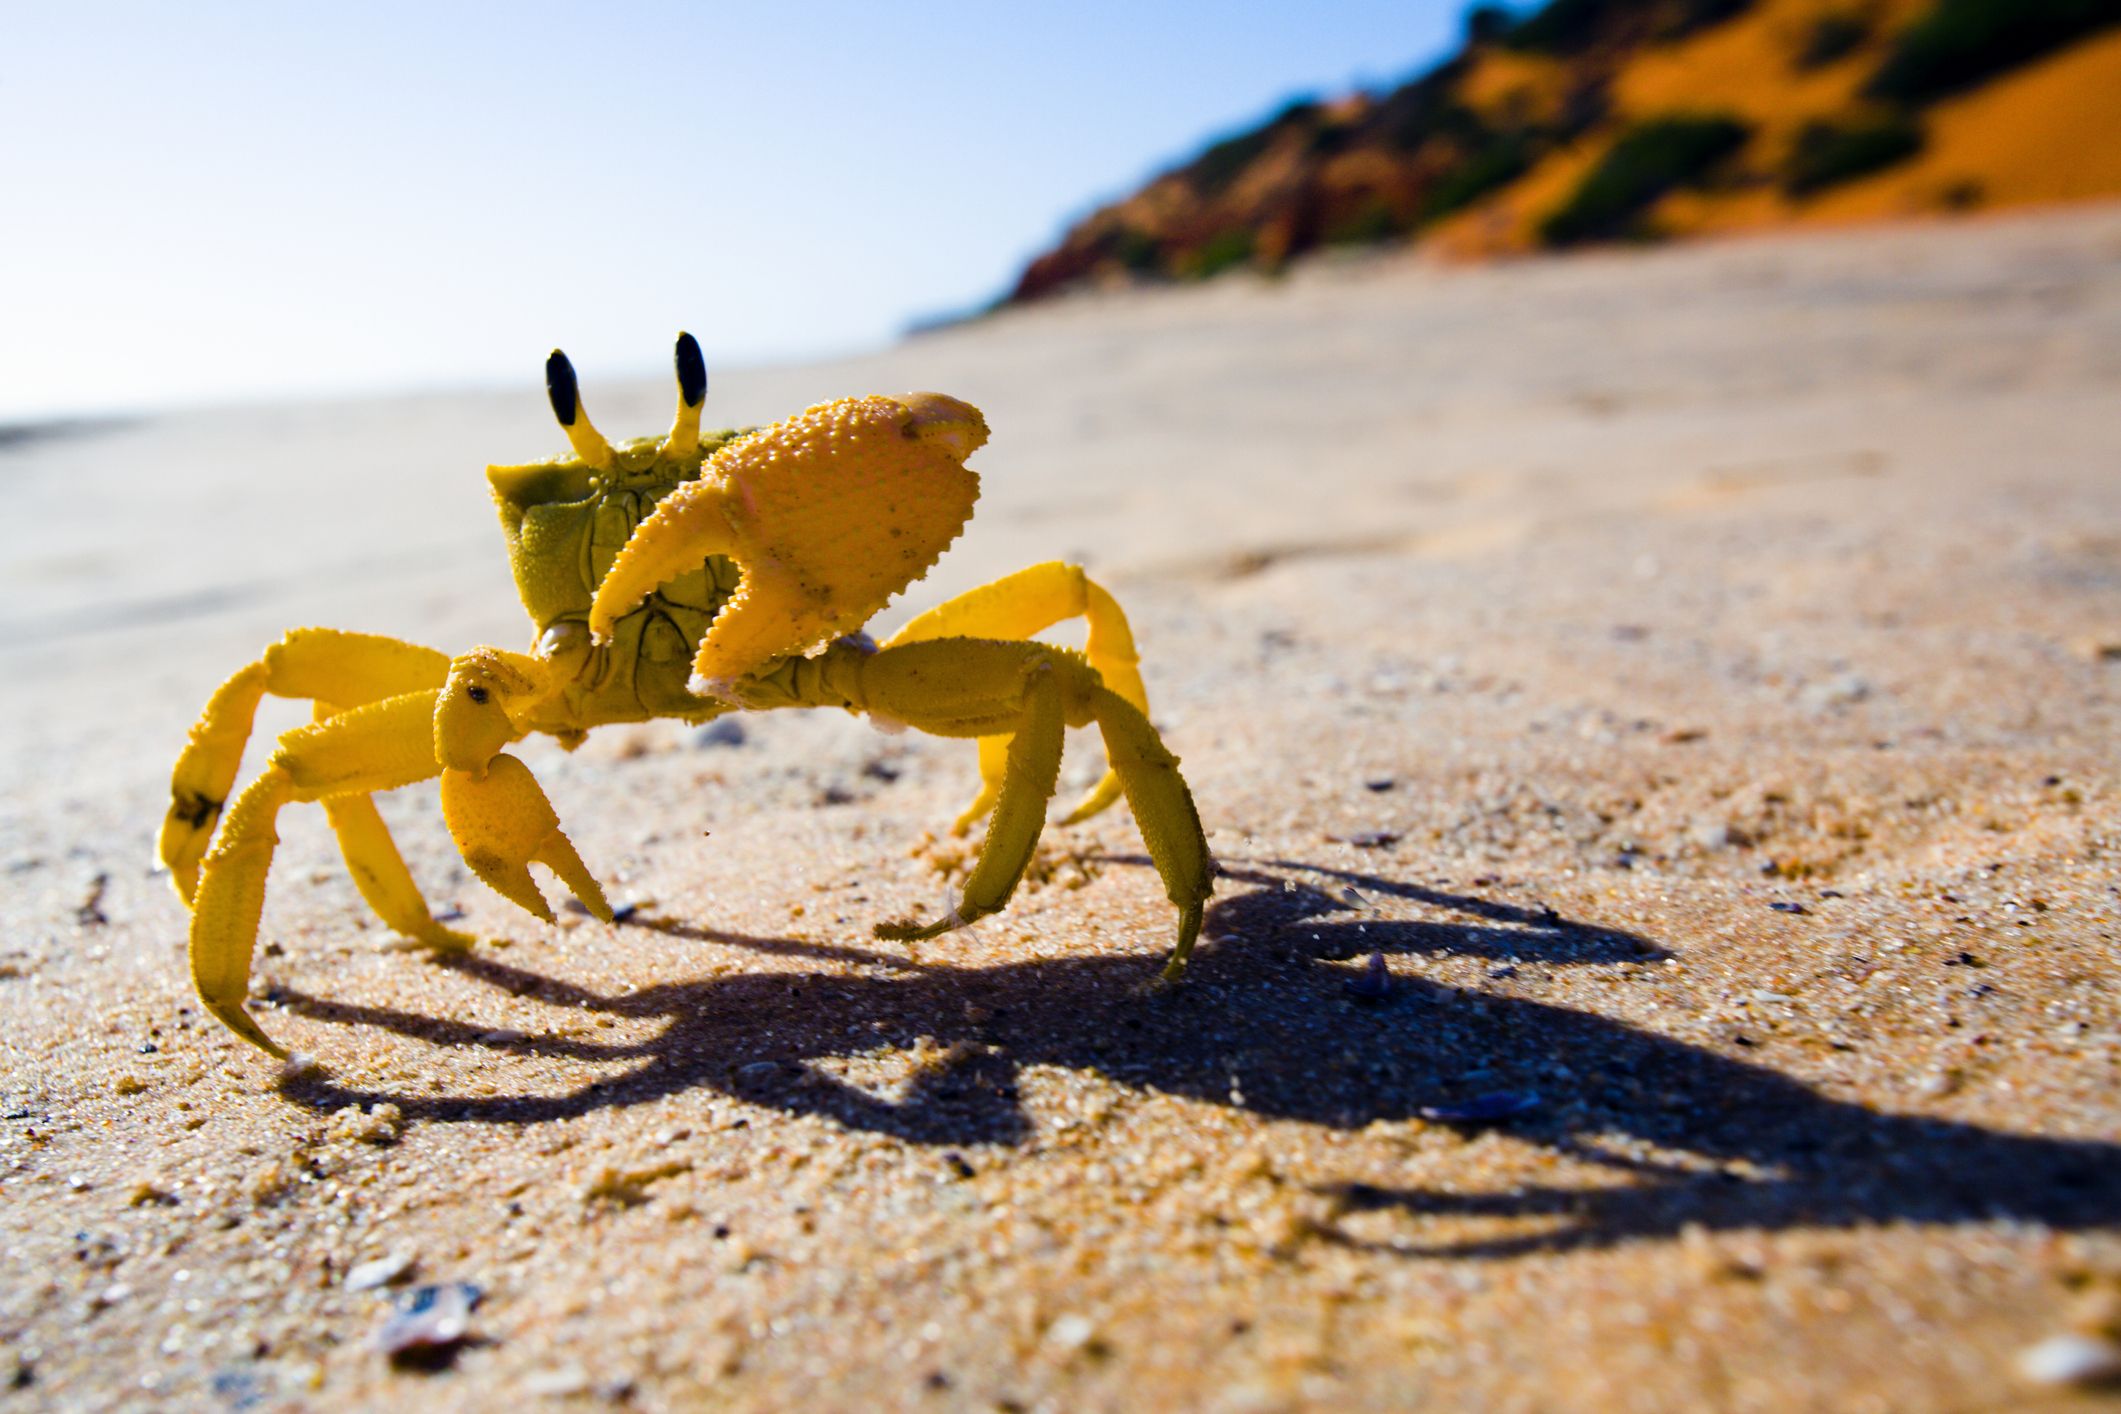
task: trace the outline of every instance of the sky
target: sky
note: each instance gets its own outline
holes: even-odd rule
[[[849,352],[886,343],[912,320],[987,302],[1076,217],[1296,96],[1386,86],[1441,56],[1457,39],[1462,0],[997,3],[191,4],[0,1],[0,423],[195,404],[489,386],[540,376],[543,352],[558,344],[601,378],[660,371],[677,327],[699,335],[713,364],[744,365]]]

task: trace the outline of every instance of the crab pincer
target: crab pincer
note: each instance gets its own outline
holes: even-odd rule
[[[526,867],[534,861],[551,869],[591,914],[608,923],[613,912],[601,888],[560,826],[557,814],[526,765],[503,752],[492,759],[482,777],[468,771],[444,770],[439,788],[445,820],[462,858],[475,874],[497,892],[544,921],[553,922],[555,916]]]

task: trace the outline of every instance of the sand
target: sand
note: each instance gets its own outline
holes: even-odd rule
[[[212,685],[288,625],[325,622],[461,647],[525,641],[479,468],[556,451],[531,349],[518,391],[199,412],[9,443],[0,625],[0,1379],[19,1408],[686,1407],[869,1409],[1990,1409],[2078,1399],[2021,1373],[2029,1347],[2121,1316],[2121,209],[2108,208],[1457,270],[1379,259],[1019,312],[844,363],[716,375],[718,419],[752,422],[842,393],[932,386],[978,402],[993,425],[981,514],[955,550],[881,624],[1013,567],[1065,554],[1089,565],[1133,614],[1158,721],[1183,759],[1224,872],[1190,982],[1150,989],[1172,919],[1124,810],[1051,835],[1008,913],[914,949],[871,941],[873,923],[942,906],[963,851],[940,834],[974,784],[969,748],[822,713],[746,717],[738,743],[664,723],[523,750],[628,921],[540,926],[482,889],[454,859],[430,790],[384,803],[429,897],[492,942],[453,966],[398,951],[352,890],[316,811],[285,815],[253,1003],[266,1027],[327,1067],[293,1082],[200,1015],[185,982],[181,906],[147,862],[182,734]],[[372,1340],[407,1289],[463,1281],[480,1288],[470,1343],[425,1370],[393,1367]],[[663,425],[671,392],[582,374],[590,411],[615,434]],[[1084,742],[1062,788],[1096,774]]]

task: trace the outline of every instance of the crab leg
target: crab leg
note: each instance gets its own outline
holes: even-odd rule
[[[386,925],[401,936],[438,952],[460,952],[474,946],[475,938],[436,922],[369,794],[324,797],[321,801],[350,873],[363,898]]]
[[[321,700],[342,708],[441,684],[449,663],[446,654],[384,636],[311,628],[292,630],[258,659],[230,677],[213,693],[172,773],[172,803],[161,832],[158,854],[188,902],[196,886],[197,868],[234,781],[259,702],[264,695]]]
[[[433,748],[434,689],[374,701],[282,735],[267,769],[236,798],[217,840],[201,861],[189,942],[193,980],[201,1000],[214,1015],[243,1038],[279,1057],[288,1053],[263,1032],[243,1008],[270,863],[278,840],[275,827],[278,811],[291,801],[316,801],[335,796],[359,797],[429,779],[441,770]]]
[[[200,862],[206,853],[234,783],[259,705],[271,677],[267,659],[247,664],[218,687],[208,700],[172,772],[171,801],[158,839],[157,858],[170,871],[175,888],[189,908],[198,890]]]
[[[887,924],[877,929],[878,936],[902,941],[932,937],[1003,906],[1029,863],[1057,777],[1063,726],[1096,722],[1167,895],[1180,911],[1178,934],[1163,977],[1173,981],[1181,974],[1199,933],[1206,901],[1213,889],[1214,867],[1192,798],[1171,754],[1139,708],[1111,689],[1075,654],[1034,644],[970,639],[934,639],[878,651],[868,658],[827,659],[821,681],[856,707],[877,711],[939,736],[1011,737],[994,818],[957,910],[933,924]],[[848,664],[842,675],[832,671],[840,660]]]
[[[1005,767],[993,820],[965,886],[962,899],[947,916],[929,925],[889,924],[878,926],[876,936],[889,940],[912,941],[931,938],[1003,908],[1030,862],[1043,827],[1046,807],[1057,785],[1065,726],[1061,691],[1050,664],[1040,664],[1024,675],[1023,706],[1013,734],[1001,739],[1007,742]]]
[[[1205,904],[1212,891],[1215,869],[1191,793],[1178,770],[1178,758],[1167,750],[1146,716],[1132,703],[1107,688],[1092,692],[1091,708],[1106,744],[1108,757],[1122,781],[1130,807],[1169,898],[1181,911],[1177,942],[1163,972],[1164,981],[1176,981],[1184,969],[1202,925]]]
[[[189,906],[197,889],[200,866],[234,782],[261,699],[265,694],[319,702],[321,712],[333,714],[377,700],[442,685],[450,661],[446,654],[389,637],[317,628],[294,629],[221,685],[210,698],[172,772],[172,801],[158,840],[158,860],[170,870],[177,891]],[[364,860],[377,857],[372,844],[364,846],[358,859],[341,831],[349,865],[360,879]],[[377,910],[394,928],[425,941],[436,942],[378,905]],[[397,853],[385,834],[383,844],[393,859]]]
[[[1083,616],[1088,628],[1084,654],[1108,687],[1147,714],[1147,697],[1139,672],[1139,658],[1126,617],[1115,599],[1076,565],[1055,561],[1032,566],[966,592],[928,610],[907,623],[883,647],[890,647],[944,637],[1026,639],[1066,619]],[[1008,742],[1006,736],[979,740],[980,793],[953,824],[952,834],[961,835],[996,805],[1004,776]],[[1097,814],[1118,798],[1122,788],[1116,770],[1109,770],[1060,823],[1073,824]]]

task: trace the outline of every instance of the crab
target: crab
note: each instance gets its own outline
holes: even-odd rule
[[[572,749],[595,727],[670,717],[697,724],[731,711],[829,706],[867,715],[880,726],[976,740],[980,791],[951,828],[960,835],[992,816],[959,900],[939,919],[878,924],[876,936],[905,943],[934,937],[1004,908],[1032,858],[1057,781],[1065,727],[1098,726],[1109,769],[1061,823],[1086,820],[1125,795],[1179,922],[1162,979],[1176,982],[1196,941],[1215,871],[1191,793],[1150,720],[1133,637],[1120,605],[1078,566],[1056,561],[1024,569],[926,610],[878,646],[861,626],[930,569],[971,518],[979,477],[964,463],[989,437],[978,409],[940,393],[840,398],[761,429],[701,431],[708,376],[697,341],[682,333],[675,345],[679,408],[669,433],[612,444],[588,420],[569,359],[556,349],[546,363],[547,393],[573,454],[553,460],[488,468],[518,591],[535,629],[529,653],[482,646],[456,657],[392,637],[324,628],[295,628],[214,690],[177,761],[157,854],[190,912],[189,963],[199,1000],[236,1035],[280,1059],[289,1056],[244,1006],[281,808],[293,802],[321,804],[359,891],[381,920],[413,946],[450,954],[475,943],[432,915],[371,797],[438,777],[445,823],[466,866],[495,891],[548,924],[555,916],[528,865],[544,865],[592,915],[609,922],[613,911],[529,769],[504,748],[539,732]],[[313,720],[280,736],[264,769],[230,800],[259,703],[266,694],[311,702]],[[1088,625],[1080,653],[1030,637],[1076,616]]]

